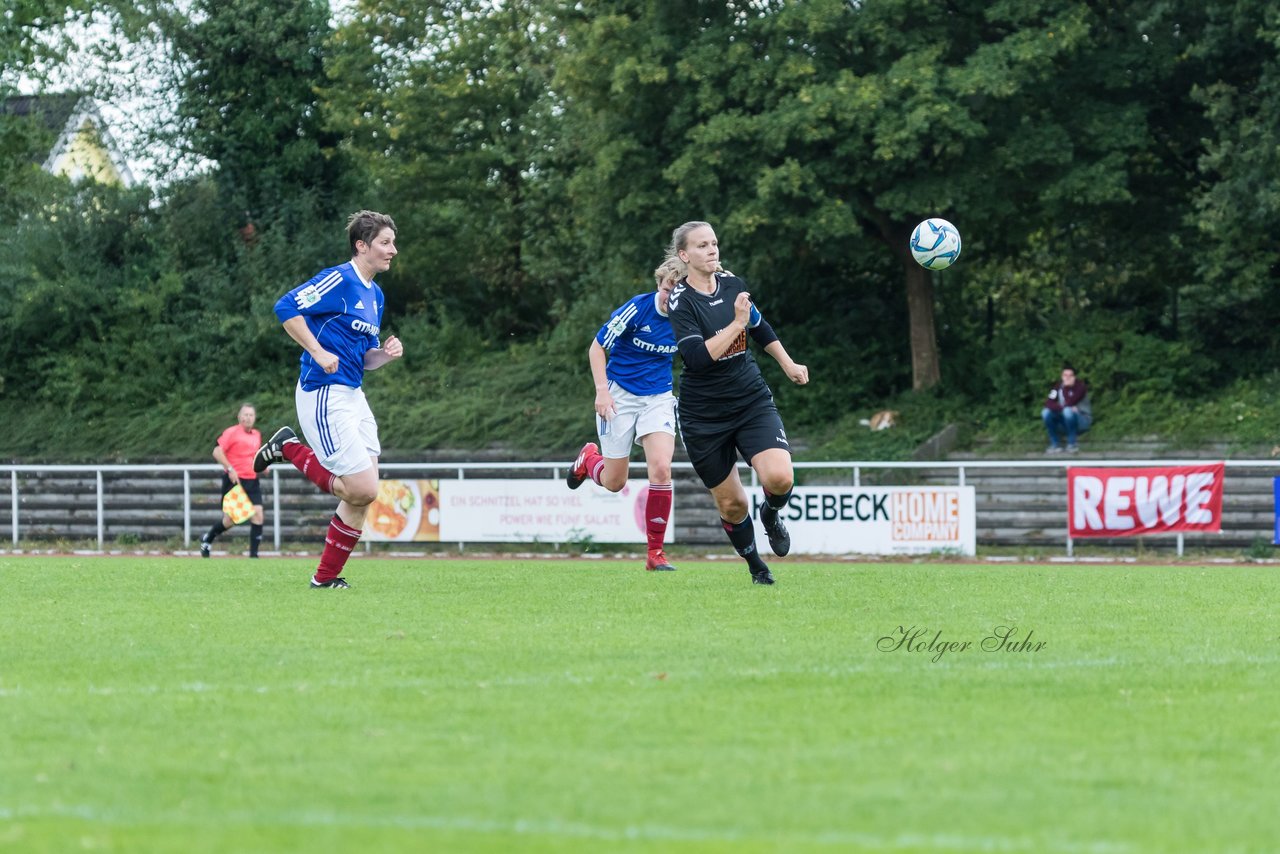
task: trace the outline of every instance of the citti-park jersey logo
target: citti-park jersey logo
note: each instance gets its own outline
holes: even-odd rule
[[[922,541],[959,542],[961,532],[959,495],[954,492],[934,492],[927,489],[891,493],[890,501],[891,538],[896,541]]]

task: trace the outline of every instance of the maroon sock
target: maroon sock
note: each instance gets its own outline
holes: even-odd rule
[[[315,576],[316,583],[324,583],[332,580],[340,575],[351,552],[361,536],[361,532],[353,529],[347,525],[335,514],[330,523],[326,537],[326,543]]]
[[[598,485],[603,486],[602,481],[602,475],[605,465],[605,460],[600,454],[594,454],[589,456],[586,462],[586,468],[591,479]]]
[[[282,449],[282,455],[320,489],[329,494],[333,494],[333,483],[336,476],[322,466],[314,452],[303,443],[290,441],[283,444]]]
[[[653,551],[662,549],[673,503],[673,483],[659,484],[650,483],[645,507],[646,529],[649,550]]]

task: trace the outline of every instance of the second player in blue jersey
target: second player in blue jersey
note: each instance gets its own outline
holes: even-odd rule
[[[575,489],[588,479],[612,492],[619,492],[627,482],[632,444],[640,444],[644,449],[649,481],[645,498],[645,531],[648,547],[646,570],[674,571],[663,550],[672,504],[671,462],[674,452],[675,424],[672,365],[677,348],[667,313],[667,301],[676,281],[684,274],[682,264],[666,261],[654,271],[657,291],[637,295],[615,310],[590,344],[588,355],[596,391],[595,406],[599,444],[588,442],[581,450],[567,478],[569,487]]]

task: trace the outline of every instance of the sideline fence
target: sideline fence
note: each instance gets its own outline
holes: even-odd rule
[[[183,485],[181,502],[183,541],[189,548],[192,541],[192,474],[221,473],[221,467],[211,463],[189,464],[32,465],[0,465],[0,475],[9,474],[11,535],[13,547],[18,548],[21,542],[21,493],[19,475],[70,474],[92,475],[96,483],[96,531],[99,551],[105,548],[107,498],[103,475],[109,473],[152,474],[181,472]],[[1110,459],[1073,458],[1057,460],[872,461],[797,461],[792,464],[798,470],[848,471],[851,486],[861,486],[865,470],[928,470],[934,472],[954,472],[955,486],[966,486],[966,473],[970,470],[1001,469],[1035,469],[1052,472],[1075,466],[1102,467],[1154,467],[1204,465],[1206,459]],[[551,479],[559,479],[569,466],[563,462],[463,462],[381,463],[380,473],[390,475],[400,472],[455,472],[459,480],[487,472],[546,471]],[[276,550],[281,546],[281,509],[280,468],[272,468],[269,473],[273,539]],[[1275,460],[1227,460],[1223,462],[1227,469],[1280,469],[1280,463]],[[755,472],[740,462],[739,467],[749,472],[751,486],[759,486]],[[672,469],[688,471],[693,467],[687,462],[673,462]],[[1073,553],[1073,540],[1067,533],[1064,544],[1068,556]],[[1177,533],[1177,554],[1183,554],[1184,537]],[[631,462],[631,468],[644,468],[644,462]]]

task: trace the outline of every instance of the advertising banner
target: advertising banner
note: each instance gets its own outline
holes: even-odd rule
[[[380,481],[377,498],[368,508],[362,538],[375,542],[440,542],[440,525],[442,516],[440,496],[441,480],[409,480],[385,479]]]
[[[780,512],[791,536],[791,554],[924,554],[938,552],[971,555],[976,553],[975,491],[973,487],[860,487],[817,486],[795,488],[789,504]],[[757,544],[766,560],[772,553],[758,515],[762,500],[757,490],[752,499],[752,511],[756,521]]]
[[[365,533],[371,541],[420,542],[533,542],[556,543],[585,541],[645,544],[645,513],[648,485],[645,479],[630,480],[619,493],[611,493],[589,481],[573,492],[559,479],[446,479],[438,480],[383,480],[366,520]],[[668,520],[667,543],[675,540],[674,520]]]
[[[1220,462],[1204,465],[1145,468],[1095,468],[1071,467],[1067,469],[1069,534],[1073,537],[1115,537],[1186,531],[1220,532],[1225,465]]]

